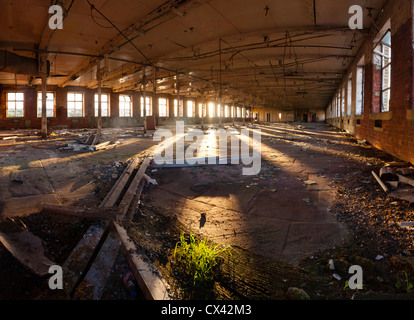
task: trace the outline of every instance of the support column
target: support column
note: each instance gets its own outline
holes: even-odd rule
[[[153,70],[154,75],[153,82],[153,115],[155,119],[155,125],[157,125],[159,116],[159,107],[157,93],[156,73],[156,67],[154,67]]]
[[[147,122],[146,105],[146,79],[145,72],[145,68],[144,66],[142,70],[143,78],[143,106],[144,130],[144,134],[146,134],[147,130]]]
[[[219,125],[221,128],[222,122],[222,110],[223,106],[222,92],[222,57],[221,42],[222,40],[220,38],[219,43],[219,83],[219,104],[220,104],[218,117],[219,119]]]
[[[246,108],[245,99],[243,99],[243,108],[242,113],[243,121],[243,125],[245,125],[246,113]]]
[[[202,91],[202,102],[201,119],[201,125],[203,131],[204,129],[204,119],[206,107],[206,100],[205,93],[206,92]]]
[[[42,110],[41,131],[41,135],[43,138],[47,138],[48,134],[47,121],[47,109],[46,105],[47,97],[47,79],[48,75],[47,60],[47,55],[43,53],[40,57],[41,70],[42,80]]]
[[[180,118],[180,88],[179,79],[179,75],[177,72],[176,79],[177,77],[176,82],[177,98],[177,118]]]

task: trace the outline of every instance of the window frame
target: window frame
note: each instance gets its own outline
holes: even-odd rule
[[[356,104],[355,111],[356,116],[360,116],[364,114],[364,110],[365,102],[364,104],[365,94],[365,66],[360,64],[356,66],[356,95],[355,100]],[[359,103],[359,98],[361,99]],[[362,61],[364,58],[360,60]]]
[[[373,51],[374,55],[380,56],[381,64],[380,63],[381,68],[381,72],[380,105],[380,113],[389,112],[390,110],[391,91],[391,87],[392,59],[392,49],[391,34],[391,30],[389,27],[384,34],[378,42]],[[389,69],[389,86],[384,89],[384,74],[386,69]],[[384,95],[387,91],[388,95],[388,102],[387,109],[385,109],[384,102]],[[384,47],[389,47],[389,57],[384,52]],[[384,40],[389,34],[390,39],[390,43],[383,42]],[[376,50],[380,45],[381,51]],[[387,63],[383,62],[387,59],[390,61]]]
[[[106,93],[101,93],[101,117],[110,117],[110,94]],[[94,116],[97,117],[98,117],[98,100],[95,98],[98,98],[98,93],[95,93],[94,96]],[[107,115],[103,115],[103,109],[104,111],[103,105],[106,104],[106,109]],[[102,101],[102,96],[107,96],[107,100],[106,102]]]
[[[153,111],[152,98],[151,96],[146,96],[146,105],[145,103],[146,111],[146,116],[151,116],[153,115]],[[144,116],[144,111],[143,107],[144,103],[144,97],[142,96],[140,96],[140,110],[141,118],[145,117]]]
[[[173,102],[174,104],[174,116],[175,118],[179,118],[184,117],[184,100],[182,99],[180,99],[180,103],[177,102],[178,100],[176,97]],[[179,108],[178,106],[179,104]]]
[[[37,91],[37,108],[36,112],[37,114],[37,118],[42,118],[42,93],[41,91]],[[52,110],[53,114],[54,115],[50,116],[47,115],[47,118],[53,118],[55,117],[56,101],[56,96],[55,92],[47,92],[47,96],[49,94],[53,94],[53,108]],[[46,115],[47,113],[48,115],[48,110],[47,105],[48,99],[46,99]],[[40,94],[40,99],[39,97]],[[51,101],[50,99],[49,102]]]
[[[158,107],[159,117],[168,118],[169,116],[169,100],[168,98],[160,97],[158,99]],[[165,113],[163,112],[161,112],[161,107],[164,107],[164,104],[160,102],[162,101],[160,100],[165,100]]]
[[[124,94],[120,94],[118,99],[119,103],[118,109],[119,115],[118,113],[119,117],[124,118],[132,118],[133,116],[133,103],[132,96],[130,95]],[[129,115],[126,115],[125,112],[126,108],[124,107],[128,104],[127,103],[129,104]],[[121,97],[128,97],[129,99],[129,101],[121,101]],[[121,114],[121,110],[123,111]],[[121,107],[122,105],[122,109]]]
[[[8,91],[10,92],[6,92],[6,118],[24,118],[25,114],[25,92],[23,91]],[[17,115],[17,103],[23,103],[22,111],[22,115],[20,116]],[[14,103],[14,116],[10,116],[9,113],[10,108],[8,104],[12,102]],[[22,94],[23,96],[23,100],[17,100],[17,94]],[[15,95],[14,100],[9,100],[9,94],[13,94]]]
[[[85,116],[85,96],[83,92],[70,91],[72,92],[67,92],[67,117],[70,118],[81,118]],[[76,104],[78,103],[81,102],[82,104],[82,114],[81,116],[77,115],[76,110],[77,112]],[[72,116],[69,115],[69,105],[70,103],[74,103],[74,115]],[[77,95],[81,95],[82,97],[82,101],[77,101],[76,99]],[[73,94],[75,100],[69,100],[69,95],[70,95]]]

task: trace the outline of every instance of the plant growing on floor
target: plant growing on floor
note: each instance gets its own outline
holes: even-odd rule
[[[175,247],[173,257],[174,261],[173,266],[177,275],[194,287],[198,287],[203,286],[207,283],[211,282],[214,278],[215,273],[219,271],[220,264],[223,262],[224,253],[228,253],[227,247],[212,244],[205,239],[196,240],[195,236],[191,234],[188,239],[186,239],[184,233],[181,233],[180,240]]]
[[[405,276],[406,287],[405,290],[409,294],[414,287],[414,284],[410,282],[409,283],[408,275],[406,271],[403,271],[403,272]],[[402,288],[402,284],[400,280],[398,278],[398,282],[396,283],[396,287],[398,290]]]

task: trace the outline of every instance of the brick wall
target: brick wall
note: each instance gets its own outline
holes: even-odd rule
[[[391,28],[392,32],[391,43],[392,47],[391,78],[391,88],[390,113],[380,113],[380,93],[381,73],[378,66],[374,62],[369,50],[373,50],[373,45],[369,42],[363,53],[365,57],[364,111],[362,116],[356,116],[352,123],[354,134],[358,139],[365,139],[374,146],[391,154],[402,160],[410,162],[414,164],[414,121],[407,116],[407,110],[413,109],[414,97],[414,62],[413,39],[413,21],[412,17],[405,21],[398,21],[399,17],[391,15]],[[341,119],[337,119],[330,116],[327,122],[343,129]],[[376,127],[376,119],[378,125],[382,122],[382,128]],[[355,64],[352,68],[356,68]]]

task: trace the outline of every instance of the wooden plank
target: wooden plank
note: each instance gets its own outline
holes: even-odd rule
[[[87,145],[91,145],[93,143],[94,139],[94,138],[96,135],[96,133],[92,133],[89,137],[85,143]]]
[[[380,185],[384,191],[384,192],[388,193],[389,191],[389,189],[387,187],[378,176],[373,170],[372,173],[372,174],[377,181]]]
[[[111,231],[106,239],[88,272],[85,277],[79,285],[76,290],[73,297],[74,299],[83,300],[100,300],[102,297],[108,279],[115,263],[115,261],[121,247],[121,242],[118,233],[115,231]]]
[[[414,190],[412,189],[399,189],[389,194],[389,197],[396,198],[400,200],[409,201],[407,202],[414,203]]]
[[[410,175],[414,174],[414,169],[412,168],[401,168],[396,171],[400,172],[400,173],[405,176],[406,175]]]
[[[145,181],[143,180],[142,179],[139,185],[135,196],[133,200],[132,204],[129,208],[125,216],[125,220],[131,220],[133,216],[138,205],[138,203],[141,197],[143,189],[145,185]]]
[[[403,176],[398,174],[397,173],[397,177],[398,177],[400,182],[403,183],[407,184],[414,187],[414,180]]]
[[[103,237],[109,226],[109,221],[104,222],[100,221],[97,221],[90,226],[83,237],[62,266],[64,271],[64,288],[67,295],[71,295],[80,283],[82,275],[86,276],[89,272],[87,269],[90,264],[92,257],[96,254],[98,246],[101,242]],[[134,158],[133,160],[115,184],[109,194],[100,205],[100,208],[114,207],[118,199],[136,166],[138,159]],[[102,243],[105,244],[106,240]]]
[[[71,295],[78,283],[80,278],[85,271],[91,258],[94,254],[102,238],[109,223],[95,224],[91,225],[70,255],[66,260],[62,266],[64,278],[64,289],[67,295]]]
[[[117,201],[125,186],[130,178],[138,163],[138,158],[134,158],[118,179],[115,184],[111,190],[100,205],[100,207],[113,207]]]
[[[10,233],[0,232],[0,241],[9,252],[24,266],[39,276],[47,276],[50,266],[56,264],[45,257],[44,252],[43,241],[26,230]]]
[[[66,215],[73,216],[90,219],[100,219],[109,220],[114,218],[118,214],[118,210],[111,208],[87,208],[73,207],[69,207],[58,205],[43,205],[43,211],[45,212]]]
[[[122,219],[126,214],[137,191],[139,185],[151,161],[151,158],[146,158],[141,165],[133,180],[130,185],[123,198],[119,205],[119,217]]]
[[[396,177],[395,174],[394,170],[390,167],[384,167],[380,169],[380,173],[379,175],[381,179],[387,181],[391,181]]]
[[[169,293],[168,286],[157,268],[151,263],[145,255],[137,253],[133,241],[129,238],[125,229],[115,222],[113,220],[113,224],[121,239],[123,252],[130,268],[144,296],[148,300],[172,300],[172,299]]]

